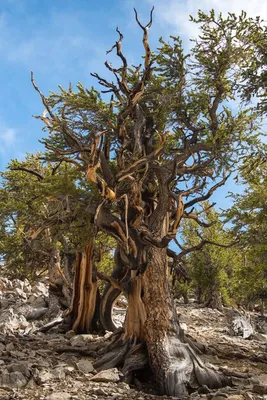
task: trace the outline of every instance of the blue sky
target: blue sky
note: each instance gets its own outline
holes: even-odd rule
[[[260,0],[254,0],[247,4],[240,0],[142,0],[101,0],[94,2],[86,0],[0,0],[0,85],[1,89],[0,102],[0,170],[4,169],[11,158],[23,158],[26,152],[32,152],[42,148],[38,141],[42,136],[40,121],[33,119],[31,115],[39,115],[44,109],[37,94],[32,87],[30,80],[30,70],[34,71],[36,82],[46,95],[51,90],[56,91],[58,83],[66,87],[70,81],[75,85],[79,80],[88,87],[96,83],[89,73],[97,71],[100,75],[106,73],[104,63],[106,59],[106,52],[114,43],[117,38],[115,30],[118,25],[125,37],[124,44],[129,60],[134,64],[138,64],[142,53],[141,32],[134,20],[133,6],[137,8],[141,21],[147,22],[152,5],[155,5],[154,21],[150,34],[150,43],[155,49],[159,35],[166,38],[170,35],[180,34],[188,47],[189,38],[196,35],[196,27],[188,22],[189,13],[195,15],[198,8],[207,11],[214,7],[215,11],[240,13],[243,6],[250,16],[259,15],[267,21],[267,2]],[[234,190],[232,181],[226,189]],[[221,198],[222,189],[216,196],[217,200]],[[109,60],[113,61],[113,56],[108,55]]]

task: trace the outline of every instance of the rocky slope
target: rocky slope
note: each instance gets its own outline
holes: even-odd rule
[[[56,326],[46,334],[37,330],[45,323],[42,319],[47,309],[47,289],[45,283],[39,283],[33,287],[26,281],[15,280],[10,281],[2,277],[0,281],[0,400],[17,399],[44,399],[48,400],[93,399],[168,399],[157,395],[155,384],[144,386],[140,381],[136,381],[139,391],[136,386],[131,387],[122,381],[123,377],[119,371],[115,369],[97,373],[92,366],[93,358],[89,350],[92,343],[106,340],[110,333],[103,337],[92,335],[76,335],[72,330],[63,335]],[[226,309],[222,312],[198,307],[194,304],[186,305],[179,304],[177,308],[183,328],[190,337],[197,340],[206,351],[203,357],[207,363],[211,363],[217,368],[225,373],[233,376],[233,387],[228,387],[216,392],[211,392],[205,387],[200,388],[198,393],[191,394],[190,398],[195,399],[201,398],[211,400],[240,400],[267,399],[267,370],[266,341],[267,324],[265,319],[254,314],[246,315],[231,309]],[[118,307],[116,319],[117,324],[122,320],[124,313]],[[250,323],[254,329],[248,336],[247,329]],[[239,328],[232,322],[239,318]]]

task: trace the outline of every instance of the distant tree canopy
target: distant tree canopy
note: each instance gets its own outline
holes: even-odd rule
[[[84,241],[84,227],[88,235],[91,215],[85,211],[85,203],[88,208],[90,195],[79,183],[79,173],[69,163],[59,163],[55,164],[45,163],[40,160],[41,154],[27,156],[25,162],[12,161],[9,165],[8,170],[2,174],[2,186],[0,190],[0,198],[1,208],[0,215],[3,232],[0,243],[1,247],[1,253],[6,254],[6,262],[9,268],[20,270],[32,270],[29,264],[34,263],[32,269],[42,269],[46,265],[50,250],[57,242],[68,243],[71,250],[82,248]]]
[[[214,210],[208,201],[200,212],[205,220],[205,226],[200,227],[193,221],[185,221],[182,225],[182,232],[181,236],[185,246],[190,248],[198,243],[201,237],[207,244],[198,251],[190,252],[187,256],[184,261],[186,268],[191,279],[189,289],[193,288],[197,301],[209,307],[219,309],[224,305],[229,305],[237,300],[236,294],[233,290],[236,284],[236,275],[242,266],[243,261],[238,244],[239,244],[231,230],[225,228],[219,218],[219,214]]]
[[[266,197],[267,179],[267,167],[266,162],[262,162],[253,170],[244,168],[240,177],[242,182],[245,186],[242,194],[233,194],[234,204],[226,213],[227,220],[231,222],[232,231],[239,239],[239,246],[242,252],[244,259],[243,265],[239,272],[240,286],[238,289],[240,297],[250,301],[262,299],[267,299],[267,269],[266,265],[267,247],[266,241],[267,237],[266,223],[267,209]]]
[[[249,19],[244,12],[240,17],[230,14],[226,17],[199,12],[197,18],[191,18],[192,22],[199,25],[200,33],[189,54],[184,53],[180,37],[171,37],[168,43],[160,38],[160,46],[156,53],[151,52],[148,37],[153,15],[153,8],[148,25],[142,25],[135,10],[136,21],[143,34],[144,55],[143,63],[137,66],[130,66],[123,52],[123,34],[117,29],[118,39],[108,52],[115,51],[122,65],[115,69],[107,60],[105,64],[112,77],[109,81],[96,73],[92,74],[103,89],[104,96],[94,88],[86,89],[80,82],[75,89],[59,87],[59,92],[45,96],[38,87],[32,73],[32,84],[40,96],[45,110],[38,118],[42,120],[47,134],[42,141],[46,150],[43,156],[44,163],[33,157],[20,164],[14,161],[6,173],[0,199],[4,204],[7,193],[12,195],[1,212],[3,249],[6,239],[17,235],[21,244],[26,230],[26,240],[40,237],[41,248],[47,239],[54,245],[54,264],[50,268],[53,285],[58,285],[55,271],[59,270],[58,242],[69,244],[77,252],[71,305],[65,322],[77,332],[88,332],[99,329],[114,329],[111,317],[112,304],[119,294],[123,292],[129,303],[123,330],[107,353],[94,364],[97,369],[104,369],[120,365],[128,382],[133,377],[134,371],[147,366],[148,361],[162,392],[174,396],[184,396],[193,388],[204,385],[214,388],[228,383],[227,378],[204,366],[194,352],[192,343],[186,339],[180,328],[171,298],[167,273],[183,256],[220,236],[220,232],[211,229],[199,237],[187,235],[188,242],[193,241],[193,246],[182,248],[180,254],[175,254],[169,245],[180,233],[182,220],[203,228],[207,227],[199,212],[199,205],[210,198],[216,189],[224,184],[232,171],[239,167],[242,159],[265,150],[260,139],[260,116],[264,109],[264,76],[265,60],[262,50],[265,28],[259,20]],[[96,233],[100,231],[113,239],[114,257],[114,269],[111,275],[98,270]],[[200,261],[205,268],[210,265],[217,278],[227,263],[217,249],[215,255],[211,252],[202,253]],[[249,101],[257,93],[260,100],[258,108],[249,103],[240,105],[243,98]],[[107,285],[101,296],[98,286],[98,280],[106,281]],[[234,100],[238,101],[239,107],[234,107]],[[16,190],[22,194],[16,199]]]

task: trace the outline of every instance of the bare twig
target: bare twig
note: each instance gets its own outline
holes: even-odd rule
[[[145,56],[145,67],[147,70],[150,66],[151,52],[150,47],[148,43],[148,31],[149,29],[152,25],[153,20],[153,16],[154,6],[153,6],[150,13],[150,19],[149,23],[145,26],[144,26],[140,23],[136,9],[134,8],[135,15],[136,21],[144,33],[143,38],[143,43],[146,55]]]
[[[32,70],[31,73],[31,82],[34,88],[39,94],[41,98],[42,102],[50,116],[54,121],[55,117],[50,108],[47,102],[47,100],[45,96],[43,94],[39,88],[36,84],[34,78],[34,74]],[[46,118],[44,117],[39,117],[42,118]]]
[[[198,251],[202,249],[204,247],[202,246],[208,245],[206,244],[213,245],[219,247],[225,248],[229,248],[233,246],[239,242],[237,241],[235,241],[228,244],[223,244],[212,241],[205,239],[202,238],[201,242],[198,244],[194,246],[192,246],[188,248],[184,248],[180,245],[179,247],[183,250],[178,254],[177,255],[177,260],[179,260],[186,255],[194,251]],[[200,234],[199,237],[201,237]]]
[[[191,207],[195,204],[206,200],[209,199],[216,189],[224,185],[227,179],[229,178],[230,174],[226,176],[220,181],[209,189],[209,191],[204,195],[198,197],[190,201],[185,204],[185,209]]]

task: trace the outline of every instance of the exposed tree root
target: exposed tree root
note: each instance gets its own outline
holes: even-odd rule
[[[252,377],[254,375],[250,373],[245,373],[233,371],[229,371],[228,369],[221,367],[218,369],[225,375],[230,377],[234,377],[243,379],[247,379]]]
[[[132,374],[137,371],[142,370],[143,370],[148,367],[148,359],[147,352],[144,345],[142,344],[138,344],[134,346],[130,349],[130,350],[126,356],[122,370],[122,371],[124,375],[124,381],[128,383],[132,380]]]
[[[129,350],[129,342],[123,343],[122,338],[116,345],[113,350],[109,351],[98,360],[94,363],[94,367],[99,371],[107,369],[116,367],[117,366],[121,366],[125,357]]]
[[[63,318],[64,317],[60,316],[58,317],[52,321],[51,321],[48,323],[44,325],[37,330],[37,332],[47,332],[54,327],[62,323],[63,322]]]
[[[112,348],[98,360],[94,363],[94,367],[99,371],[111,368],[117,367],[121,368],[124,376],[123,381],[129,383],[133,380],[135,371],[143,370],[149,367],[148,360],[147,352],[144,344],[140,343],[136,344],[134,340],[128,340],[124,342],[122,338],[115,343]]]
[[[191,392],[195,391],[201,386],[205,385],[211,389],[215,389],[232,384],[230,377],[225,375],[205,366],[199,357],[188,343],[183,342],[176,336],[166,336],[161,353],[163,366],[160,370],[164,372],[161,378],[161,388],[164,393],[171,396],[184,396]],[[130,339],[123,341],[123,337],[120,333],[120,337],[114,342],[107,345],[105,354],[101,358],[94,362],[94,367],[99,371],[116,367],[120,367],[124,375],[124,381],[128,383],[134,380],[136,373],[149,368],[149,359],[147,349],[144,343],[136,343],[136,340]],[[158,383],[158,376],[155,377]],[[119,336],[115,333],[114,337]]]
[[[87,349],[79,347],[65,347],[61,348],[58,348],[54,349],[55,352],[59,354],[68,353],[76,353],[82,356],[85,356],[95,358],[97,357],[97,352],[93,351],[88,351]]]
[[[231,380],[227,377],[210,368],[206,367],[188,343],[184,343],[176,336],[166,336],[164,342],[162,343],[163,347],[161,350],[162,356],[162,362],[164,362],[164,367],[161,371],[160,382],[162,391],[171,396],[185,396],[189,393],[196,390],[201,386],[206,385],[208,388],[213,389],[219,388],[231,384]]]
[[[27,321],[36,320],[43,318],[45,318],[44,317],[48,310],[46,307],[42,307],[44,308],[32,309],[31,309],[24,315],[27,320]]]

